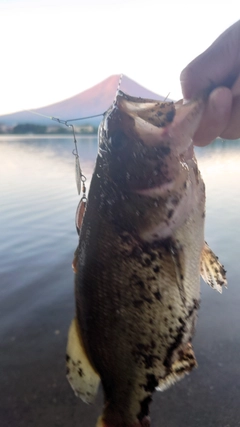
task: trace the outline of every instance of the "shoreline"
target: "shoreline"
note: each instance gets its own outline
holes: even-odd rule
[[[0,134],[0,140],[3,139],[9,139],[7,140],[19,138],[26,139],[32,139],[43,138],[47,139],[51,138],[58,139],[72,139],[73,137],[74,136],[70,133],[71,134]],[[79,138],[97,138],[98,135],[96,134],[90,134],[92,135],[86,134],[76,134],[76,137]]]

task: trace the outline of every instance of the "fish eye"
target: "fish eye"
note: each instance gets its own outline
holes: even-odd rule
[[[125,133],[124,132],[120,130],[115,130],[117,131],[114,131],[109,139],[109,141],[111,145],[114,149],[120,149],[125,147],[127,143],[127,137]]]

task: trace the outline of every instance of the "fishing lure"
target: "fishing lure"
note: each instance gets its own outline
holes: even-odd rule
[[[85,186],[86,179],[85,175],[82,172],[80,164],[80,160],[78,152],[76,135],[75,133],[75,129],[73,124],[69,124],[69,122],[78,121],[90,118],[98,117],[104,115],[104,113],[99,114],[86,117],[84,117],[73,119],[65,120],[52,116],[48,116],[37,112],[32,110],[24,110],[33,114],[41,116],[57,122],[66,126],[72,129],[74,144],[75,148],[72,152],[75,157],[75,177],[78,194],[79,196],[81,193],[81,188],[82,190],[83,195],[81,199],[82,201],[83,199],[86,203],[86,184]]]

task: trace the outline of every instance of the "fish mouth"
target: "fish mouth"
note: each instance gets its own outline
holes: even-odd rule
[[[175,115],[175,108],[173,102],[160,102],[156,100],[145,99],[128,95],[121,91],[118,91],[116,98],[112,106],[108,111],[103,122],[103,128],[106,133],[107,138],[110,138],[122,129],[128,138],[132,140],[141,139],[142,142],[148,146],[155,146],[159,141],[160,137],[166,134],[166,127],[172,122]]]
[[[103,120],[102,129],[105,135],[110,142],[112,138],[120,132],[124,132],[128,140],[141,141],[145,146],[154,147],[161,145],[175,146],[177,152],[180,154],[186,151],[192,143],[192,138],[200,122],[204,107],[204,101],[200,98],[184,105],[180,102],[175,103],[130,96],[119,90],[112,106],[107,112]]]
[[[176,112],[176,110],[174,106],[174,102],[167,102],[141,98],[129,96],[121,91],[119,91],[116,98],[115,102],[120,111],[131,116],[135,118],[138,125],[143,121],[150,126],[159,128],[163,128],[170,124],[173,120]]]

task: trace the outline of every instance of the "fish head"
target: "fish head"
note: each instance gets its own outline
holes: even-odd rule
[[[107,175],[124,199],[128,201],[128,213],[131,217],[130,222],[134,224],[134,209],[142,219],[147,217],[155,218],[154,223],[168,221],[170,227],[165,227],[164,236],[156,234],[157,238],[167,236],[174,225],[178,226],[177,215],[183,222],[184,210],[187,215],[193,191],[199,180],[198,171],[193,151],[192,138],[200,122],[204,108],[204,99],[198,99],[185,105],[181,103],[167,102],[161,102],[154,100],[138,98],[127,95],[119,91],[111,108],[106,112],[99,129],[99,153],[104,160]],[[147,225],[148,219],[143,228],[150,230]],[[181,208],[178,202],[182,199]],[[161,205],[162,209],[156,209]],[[170,220],[174,215],[174,221]]]
[[[175,171],[173,159],[178,159],[180,155],[184,157],[193,155],[192,144],[192,138],[200,122],[203,110],[203,101],[200,99],[184,105],[180,102],[161,102],[154,100],[138,98],[127,95],[119,91],[115,101],[105,115],[99,129],[99,154],[106,155],[111,164],[110,173],[112,178],[132,189],[146,188],[152,188],[156,182],[162,183],[171,177]],[[166,163],[172,163],[172,168],[166,169]]]

